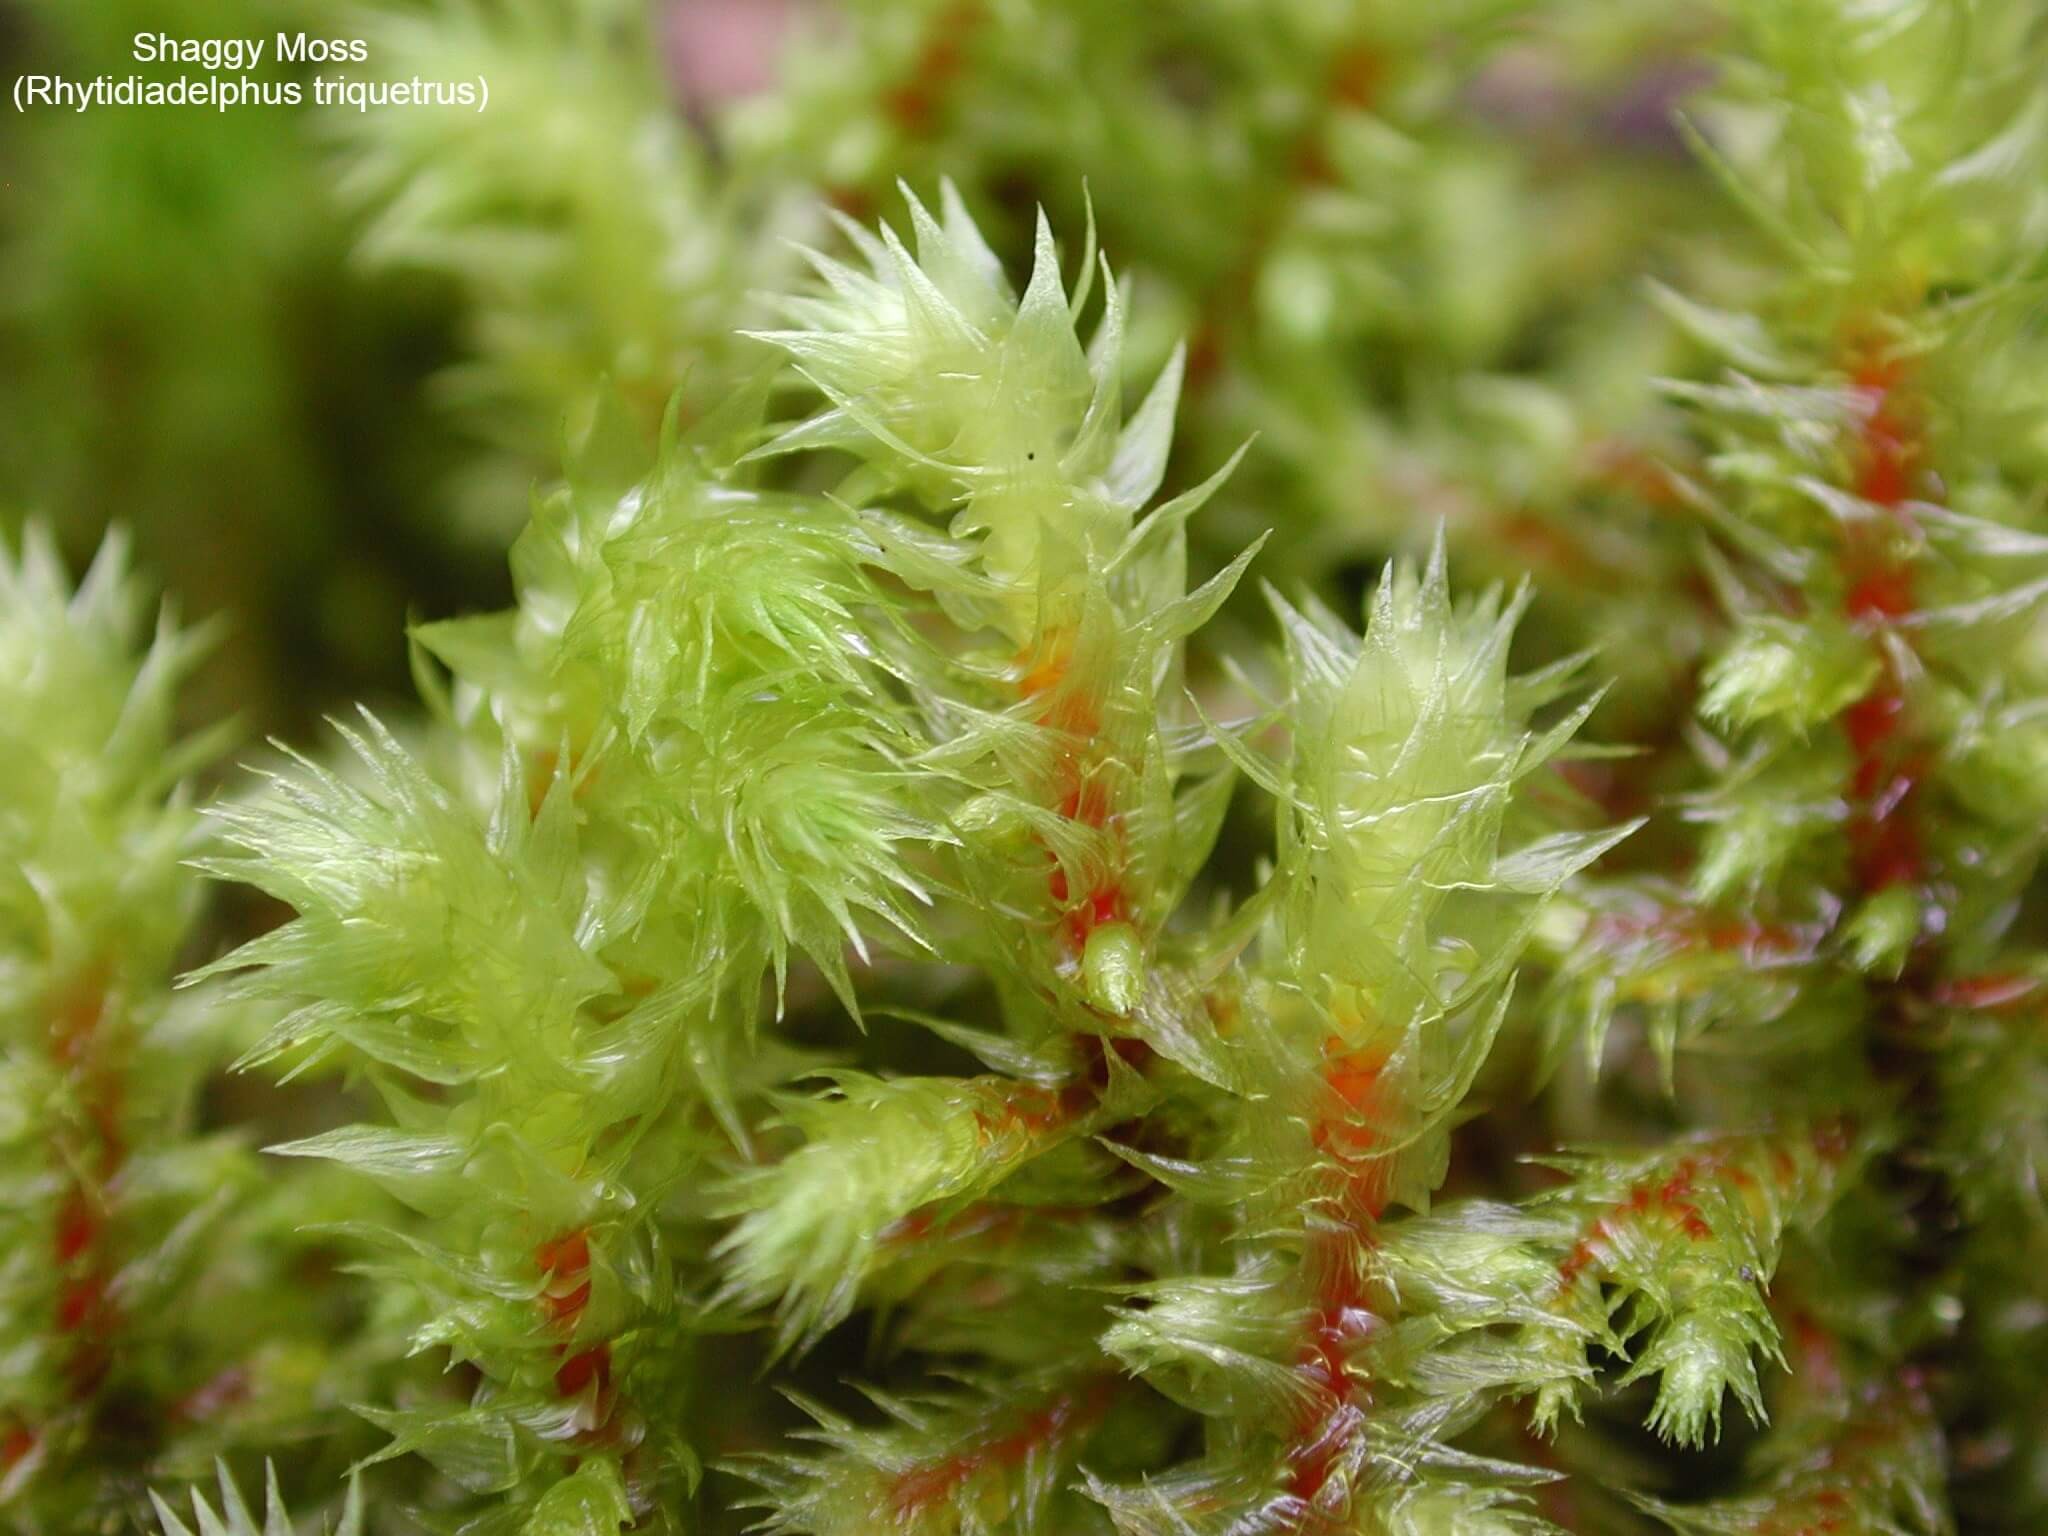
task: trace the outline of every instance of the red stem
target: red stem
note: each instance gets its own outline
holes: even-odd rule
[[[912,1467],[895,1478],[890,1491],[890,1505],[899,1524],[933,1508],[984,1473],[1017,1468],[1035,1454],[1090,1429],[1101,1420],[1113,1397],[1113,1382],[1101,1378],[1084,1386],[1061,1392],[1028,1413],[1011,1428],[928,1463]]]
[[[1849,579],[1844,608],[1852,619],[1871,630],[1882,668],[1879,683],[1841,717],[1855,760],[1849,788],[1851,864],[1856,883],[1867,895],[1924,879],[1926,859],[1913,804],[1926,767],[1922,756],[1901,749],[1906,703],[1902,679],[1881,637],[1915,609],[1916,598],[1913,566],[1890,551],[1892,527],[1871,532],[1852,530],[1845,542],[1844,558]],[[1860,498],[1886,511],[1894,524],[1910,528],[1911,516],[1904,510],[1923,451],[1902,399],[1906,370],[1898,361],[1867,352],[1852,369],[1852,384],[1866,406],[1856,446],[1855,491]]]
[[[1075,640],[1071,631],[1060,627],[1042,638],[1016,684],[1021,698],[1039,703],[1038,723],[1063,737],[1048,797],[1063,819],[1114,835],[1121,865],[1121,823],[1117,805],[1102,775],[1106,763],[1100,740],[1101,716],[1094,700],[1070,684]],[[1118,866],[1101,872],[1087,891],[1076,896],[1058,856],[1048,849],[1047,895],[1060,917],[1061,931],[1070,957],[1080,958],[1094,929],[1131,918],[1128,893]]]
[[[566,1337],[554,1347],[558,1356],[566,1357],[555,1373],[554,1384],[562,1398],[578,1398],[594,1381],[597,1386],[595,1413],[599,1430],[610,1420],[615,1403],[611,1379],[611,1353],[608,1341],[600,1341],[571,1355],[571,1340],[591,1295],[588,1237],[582,1229],[574,1229],[536,1245],[534,1258],[546,1282],[538,1301],[549,1325]]]
[[[111,1363],[111,1335],[120,1322],[110,1289],[115,1266],[108,1248],[107,1192],[125,1164],[126,1146],[120,1128],[126,1098],[115,1057],[114,1022],[109,1016],[109,977],[101,966],[86,973],[65,996],[52,1018],[52,1057],[72,1083],[86,1123],[76,1134],[58,1133],[57,1151],[66,1181],[52,1235],[52,1254],[60,1279],[55,1311],[56,1328],[72,1340],[64,1369],[72,1398],[82,1401],[95,1394]]]

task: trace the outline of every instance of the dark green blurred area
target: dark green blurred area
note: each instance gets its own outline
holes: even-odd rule
[[[295,734],[350,698],[388,696],[407,688],[402,624],[408,609],[434,615],[503,600],[502,551],[449,533],[434,508],[458,448],[444,414],[424,407],[425,382],[448,363],[457,347],[453,296],[428,280],[371,273],[350,261],[350,223],[335,204],[309,109],[107,108],[11,112],[0,147],[0,522],[12,535],[26,517],[45,518],[80,565],[112,522],[133,530],[139,561],[190,616],[227,615],[223,647],[187,699],[195,719],[237,714],[254,734]],[[129,54],[136,31],[195,37],[264,35],[317,20],[306,6],[237,0],[0,0],[0,55],[8,74],[152,75]],[[266,59],[263,78],[289,78]]]

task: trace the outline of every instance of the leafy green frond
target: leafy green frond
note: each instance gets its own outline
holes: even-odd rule
[[[1517,784],[1550,761],[1586,717],[1583,707],[1543,733],[1531,730],[1529,715],[1557,685],[1546,680],[1542,694],[1512,683],[1506,671],[1508,643],[1525,601],[1489,594],[1471,605],[1452,605],[1440,545],[1427,571],[1390,567],[1371,602],[1362,640],[1324,610],[1300,612],[1275,599],[1287,645],[1295,728],[1293,754],[1284,782],[1278,876],[1287,883],[1281,921],[1290,965],[1317,1004],[1397,1031],[1468,1004],[1504,979],[1541,901],[1633,829],[1534,836],[1517,849],[1502,844],[1530,822],[1511,813]]]
[[[1750,2],[1738,7],[1742,53],[1735,93],[1759,119],[1741,165],[1703,150],[1766,233],[1823,282],[1894,281],[1914,271],[1939,281],[1955,263],[1982,260],[2009,241],[1975,228],[1975,216],[1989,202],[2013,213],[2015,197],[2034,195],[2025,169],[2043,150],[2039,67],[2044,43],[2026,6],[1930,4],[1909,0],[1866,6],[1831,0],[1803,0],[1789,7]],[[1967,100],[1955,93],[1967,78]]]
[[[789,352],[800,372],[830,401],[828,409],[787,430],[763,452],[840,447],[870,460],[882,485],[905,485],[936,511],[960,505],[951,527],[957,539],[976,536],[979,559],[998,587],[1030,593],[1051,546],[1070,547],[1090,565],[1111,556],[1163,477],[1182,371],[1176,356],[1126,426],[1121,424],[1123,298],[1105,269],[1105,309],[1093,340],[1083,347],[1075,319],[1094,276],[1092,240],[1081,261],[1081,291],[1069,302],[1049,222],[1039,214],[1031,275],[1021,298],[1013,292],[956,190],[947,182],[936,219],[906,187],[916,250],[884,224],[879,239],[847,221],[841,224],[867,265],[865,273],[820,253],[810,253],[824,291],[784,303],[793,328],[758,334]],[[1028,617],[1028,603],[1012,606],[1012,625]]]
[[[489,822],[482,821],[371,716],[363,734],[338,726],[363,771],[360,785],[310,762],[273,780],[266,795],[213,809],[224,839],[242,852],[202,861],[201,867],[224,878],[250,880],[299,914],[199,974],[245,973],[244,988],[304,1005],[265,1050],[271,1055],[313,1034],[334,1036],[378,1060],[439,1083],[464,1082],[499,1071],[509,1058],[546,1077],[550,1037],[565,1032],[579,1007],[619,988],[613,975],[592,953],[620,924],[581,879],[567,793],[550,794],[533,821],[524,816],[526,789],[513,763]]]
[[[762,454],[840,447],[867,461],[839,490],[850,501],[908,500],[918,512],[960,509],[943,537],[884,507],[861,512],[877,563],[938,607],[942,655],[914,646],[891,649],[930,744],[915,766],[951,778],[949,878],[986,933],[979,946],[1015,1014],[1028,1016],[1047,992],[1059,999],[1065,1027],[1093,1031],[1104,1016],[1125,1020],[1145,1039],[1164,1008],[1156,962],[1162,929],[1194,878],[1217,831],[1229,780],[1181,718],[1182,648],[1231,592],[1251,552],[1190,593],[1184,525],[1220,484],[1222,474],[1139,517],[1163,478],[1181,369],[1172,363],[1124,427],[1120,354],[1124,297],[1110,282],[1096,339],[1084,348],[1075,328],[1092,277],[1092,239],[1077,295],[1067,298],[1049,225],[1040,218],[1031,279],[1017,298],[956,192],[944,185],[939,218],[908,194],[915,245],[841,221],[868,271],[814,254],[821,292],[787,302],[793,328],[767,334],[828,399],[825,408],[784,431]],[[1021,914],[1021,938],[1002,931]]]
[[[695,434],[665,441],[653,470],[620,486],[595,461],[572,466],[571,483],[544,500],[512,555],[518,606],[509,614],[424,626],[418,640],[455,671],[457,715],[505,732],[524,750],[532,777],[563,773],[591,838],[633,861],[613,878],[639,904],[686,882],[711,882],[691,911],[661,900],[636,920],[677,927],[743,1014],[765,963],[783,985],[793,946],[823,970],[848,1008],[855,1007],[843,957],[880,935],[921,946],[925,883],[905,855],[905,845],[946,840],[912,764],[921,743],[887,676],[904,637],[867,564],[877,555],[869,535],[842,509],[756,492],[718,464],[709,422]]]
[[[1101,1336],[1102,1349],[1163,1394],[1196,1411],[1247,1417],[1294,1417],[1313,1406],[1314,1389],[1290,1364],[1309,1319],[1306,1308],[1281,1280],[1273,1265],[1225,1276],[1195,1276],[1153,1282],[1130,1289],[1128,1302]]]
[[[1245,1453],[1218,1453],[1130,1486],[1089,1477],[1088,1492],[1106,1508],[1120,1536],[1225,1536],[1234,1532],[1276,1533],[1318,1526],[1394,1532],[1402,1536],[1449,1536],[1453,1533],[1482,1533],[1486,1536],[1557,1536],[1559,1528],[1534,1509],[1527,1490],[1551,1480],[1550,1474],[1451,1450],[1439,1437],[1448,1427],[1440,1414],[1387,1414],[1347,1425],[1349,1448],[1326,1467],[1327,1478],[1306,1495],[1295,1480],[1276,1480]]]
[[[175,695],[210,644],[207,631],[180,629],[165,612],[150,631],[148,596],[128,567],[125,538],[111,535],[75,588],[45,528],[31,524],[18,553],[0,544],[0,1142],[0,1351],[9,1363],[0,1384],[0,1501],[10,1522],[40,1530],[105,1503],[100,1445],[124,1402],[239,1368],[246,1344],[200,1300],[235,1274],[266,1304],[277,1277],[268,1260],[226,1259],[222,1252],[259,1232],[259,1177],[243,1137],[200,1130],[194,1113],[202,1085],[251,1020],[216,998],[172,1000],[168,972],[199,914],[198,882],[185,862],[201,838],[183,779],[218,752],[220,731],[179,736]],[[254,1368],[244,1373],[249,1438],[263,1444],[289,1397],[275,1373]],[[188,1451],[197,1437],[173,1418],[157,1431],[160,1444]],[[304,1347],[297,1327],[285,1326],[278,1348]],[[336,1382],[350,1379],[337,1341]]]
[[[1252,769],[1279,794],[1279,841],[1264,941],[1242,992],[1227,1004],[1233,1036],[1220,1053],[1234,1087],[1247,1094],[1209,1182],[1297,1231],[1331,1209],[1376,1217],[1392,1202],[1423,1210],[1444,1172],[1449,1126],[1485,1060],[1508,1003],[1514,971],[1552,894],[1631,830],[1553,832],[1529,811],[1525,781],[1555,755],[1586,715],[1583,707],[1544,732],[1531,729],[1530,712],[1553,697],[1561,676],[1511,680],[1505,658],[1518,607],[1492,595],[1471,606],[1452,605],[1440,557],[1426,572],[1392,568],[1373,599],[1362,639],[1321,608],[1298,609],[1274,599],[1286,639],[1294,733],[1286,762]],[[1170,1183],[1179,1175],[1139,1160]]]
[[[740,1217],[718,1250],[729,1261],[725,1289],[730,1298],[755,1305],[777,1301],[777,1336],[782,1349],[806,1349],[851,1311],[870,1269],[887,1258],[890,1248],[914,1241],[972,1200],[989,1193],[1022,1167],[1090,1129],[1102,1112],[1086,1083],[1052,1086],[999,1078],[878,1080],[854,1073],[832,1072],[829,1096],[780,1096],[783,1119],[804,1135],[804,1143],[776,1163],[739,1172],[725,1201],[726,1213]]]
[[[1547,1314],[1539,1299],[1553,1277],[1537,1218],[1475,1206],[1422,1217],[1447,1170],[1451,1127],[1493,1045],[1511,998],[1513,974],[1549,898],[1628,831],[1556,832],[1531,802],[1528,778],[1556,756],[1586,715],[1583,707],[1542,731],[1529,718],[1570,684],[1569,666],[1517,680],[1507,673],[1507,647],[1522,604],[1493,593],[1468,606],[1451,602],[1441,551],[1426,571],[1392,567],[1371,602],[1363,638],[1323,609],[1275,602],[1287,648],[1291,742],[1286,759],[1246,765],[1278,798],[1279,853],[1264,897],[1263,939],[1232,979],[1205,997],[1226,1093],[1187,1159],[1118,1147],[1120,1155],[1188,1200],[1227,1212],[1244,1248],[1234,1272],[1192,1271],[1133,1288],[1102,1346],[1164,1393],[1209,1416],[1258,1427],[1196,1466],[1140,1486],[1096,1486],[1122,1530],[1246,1530],[1350,1520],[1382,1529],[1548,1530],[1512,1487],[1544,1474],[1449,1451],[1449,1435],[1497,1398],[1590,1380],[1583,1353],[1605,1324]]]
[[[175,692],[210,645],[210,631],[177,628],[167,612],[147,634],[147,598],[128,566],[124,537],[111,534],[75,591],[44,527],[30,525],[18,555],[0,546],[0,787],[6,808],[0,815],[0,918],[7,947],[35,950],[58,974],[114,965],[142,980],[161,975],[194,912],[193,882],[179,869],[194,827],[179,781],[219,750],[218,731],[179,741],[174,730]]]
[[[1104,1374],[1065,1378],[1042,1372],[965,1393],[906,1399],[875,1392],[868,1394],[887,1417],[879,1427],[865,1427],[799,1397],[817,1426],[802,1435],[820,1447],[815,1453],[762,1456],[735,1467],[761,1489],[752,1501],[768,1509],[759,1529],[817,1536],[852,1536],[882,1528],[916,1534],[999,1526],[1025,1533],[1058,1531],[1086,1513],[1069,1492],[1077,1463],[1121,1395],[1114,1378]]]
[[[1722,1397],[1731,1391],[1753,1420],[1762,1421],[1765,1405],[1755,1357],[1783,1360],[1765,1296],[1788,1232],[1814,1229],[1873,1145],[1832,1120],[1770,1134],[1719,1140],[1639,1157],[1581,1156],[1554,1161],[1572,1182],[1533,1201],[1531,1212],[1557,1221],[1549,1245],[1559,1254],[1547,1304],[1630,1361],[1624,1380],[1659,1379],[1649,1426],[1671,1441],[1698,1446],[1719,1429]],[[1561,1382],[1537,1394],[1536,1422],[1549,1428],[1563,1409],[1576,1410],[1577,1383]]]

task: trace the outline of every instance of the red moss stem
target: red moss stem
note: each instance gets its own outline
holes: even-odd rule
[[[1649,1175],[1633,1183],[1621,1199],[1607,1206],[1589,1223],[1558,1265],[1559,1293],[1564,1294],[1603,1261],[1603,1251],[1626,1222],[1661,1222],[1690,1242],[1704,1241],[1716,1235],[1699,1204],[1703,1186],[1717,1180],[1751,1197],[1763,1177],[1775,1182],[1780,1197],[1790,1197],[1800,1173],[1791,1142],[1779,1137],[1766,1144],[1745,1138],[1711,1144],[1681,1157],[1668,1172]],[[1830,1118],[1798,1134],[1824,1165],[1838,1165],[1849,1152],[1851,1132],[1846,1121]]]
[[[60,1129],[54,1142],[65,1181],[52,1234],[52,1256],[59,1279],[54,1322],[69,1343],[63,1371],[73,1399],[83,1401],[96,1392],[112,1362],[112,1336],[121,1321],[110,1289],[115,1268],[108,1229],[108,1192],[126,1162],[126,1147],[122,1129],[126,1096],[118,1062],[116,1022],[110,1015],[109,979],[103,967],[94,967],[67,992],[53,1013],[51,1047],[54,1062],[64,1072],[82,1112],[83,1125]]]
[[[907,1522],[947,1500],[979,1476],[1019,1468],[1031,1458],[1085,1433],[1099,1423],[1113,1400],[1115,1385],[1109,1378],[1099,1378],[1061,1392],[1025,1414],[1009,1428],[927,1463],[919,1464],[896,1476],[888,1496],[898,1522]]]
[[[575,1228],[536,1245],[534,1259],[545,1281],[538,1301],[548,1325],[563,1335],[554,1352],[563,1359],[554,1376],[555,1389],[564,1398],[578,1398],[595,1382],[597,1390],[595,1400],[596,1428],[601,1430],[610,1419],[616,1405],[612,1385],[610,1341],[601,1341],[572,1353],[571,1341],[591,1296],[590,1259],[587,1233]]]
[[[1865,406],[1856,444],[1853,489],[1860,499],[1886,512],[1888,525],[1874,530],[1851,529],[1845,540],[1844,561],[1848,583],[1844,604],[1850,618],[1870,630],[1883,668],[1876,686],[1841,716],[1852,751],[1849,833],[1852,875],[1866,895],[1924,880],[1926,858],[1913,803],[1926,768],[1923,757],[1905,749],[1906,699],[1898,667],[1882,637],[1916,608],[1914,570],[1892,549],[1898,530],[1912,526],[1905,507],[1924,451],[1905,399],[1906,370],[1899,361],[1867,352],[1851,368],[1852,386]]]
[[[1376,1242],[1376,1227],[1393,1194],[1393,1159],[1382,1151],[1387,1120],[1395,1105],[1385,1075],[1388,1058],[1384,1048],[1349,1045],[1334,1033],[1324,1040],[1321,1079],[1330,1096],[1310,1124],[1310,1142],[1317,1152],[1335,1159],[1342,1169],[1336,1224],[1313,1235],[1304,1258],[1304,1277],[1312,1299],[1307,1333],[1295,1368],[1312,1389],[1309,1404],[1285,1453],[1287,1495],[1297,1502],[1291,1528],[1305,1531],[1321,1519],[1318,1502],[1364,1424],[1372,1390],[1350,1361],[1354,1349],[1379,1325],[1359,1264],[1360,1251]]]
[[[1036,722],[1061,737],[1046,799],[1063,819],[1111,835],[1118,856],[1097,875],[1086,892],[1073,891],[1066,869],[1052,850],[1048,849],[1047,898],[1059,915],[1059,929],[1069,956],[1078,960],[1096,928],[1131,920],[1131,904],[1122,871],[1122,833],[1119,809],[1103,774],[1108,762],[1100,740],[1102,721],[1095,700],[1071,685],[1075,640],[1070,630],[1057,629],[1041,640],[1032,656],[1021,661],[1023,669],[1016,685],[1021,698],[1037,706]]]

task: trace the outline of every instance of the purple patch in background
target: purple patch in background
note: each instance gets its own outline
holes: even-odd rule
[[[771,84],[783,42],[797,16],[812,8],[805,0],[670,0],[664,31],[668,68],[678,89],[692,106],[708,108],[761,91]]]

